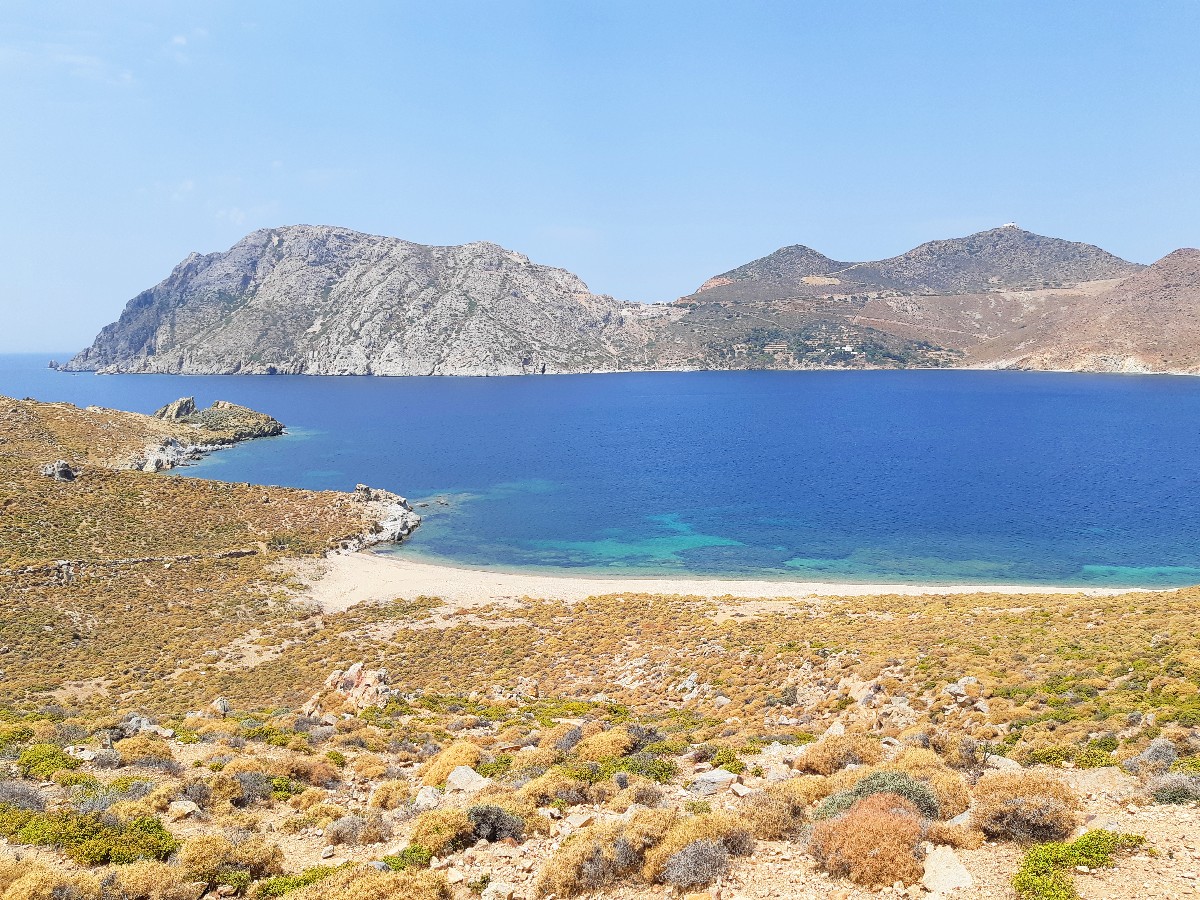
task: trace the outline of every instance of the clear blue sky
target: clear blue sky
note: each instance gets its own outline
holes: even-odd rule
[[[661,2],[606,0],[367,2],[62,2],[33,0],[0,6],[0,351],[78,349],[138,291],[159,282],[187,252],[222,250],[256,227],[323,222],[438,245],[488,239],[580,274],[594,290],[642,302],[674,299],[719,272],[792,243],[806,243],[838,259],[891,256],[927,239],[960,235],[1012,220],[1033,231],[1091,242],[1139,262],[1200,241],[1200,3],[1060,2]]]

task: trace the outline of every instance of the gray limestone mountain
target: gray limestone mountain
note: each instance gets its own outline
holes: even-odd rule
[[[533,264],[524,256],[489,243],[433,247],[331,227],[301,225],[253,232],[225,253],[189,256],[162,283],[131,300],[117,322],[105,328],[92,345],[67,364],[73,370],[187,373],[424,374],[506,374],[617,369],[644,343],[638,306],[592,294],[580,279],[564,270]]]
[[[1190,339],[1190,320],[1200,294],[1200,274],[1184,250],[1147,269],[1093,246],[1039,235],[1008,225],[960,238],[932,241],[888,260],[839,262],[801,245],[790,246],[707,280],[696,292],[672,303],[635,304],[592,293],[578,277],[487,242],[438,248],[321,225],[256,230],[225,253],[189,256],[162,283],[136,297],[66,369],[123,372],[485,375],[667,369],[937,367],[1085,368],[1099,370],[1195,371],[1200,368],[1200,341]]]

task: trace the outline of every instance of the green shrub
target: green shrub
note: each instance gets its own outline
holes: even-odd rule
[[[1112,766],[1116,765],[1116,761],[1110,752],[1093,746],[1089,746],[1077,754],[1074,759],[1075,765],[1079,768],[1094,768]]]
[[[316,883],[323,880],[351,863],[345,863],[340,866],[315,866],[293,875],[286,875],[270,877],[258,883],[253,895],[256,899],[281,897],[291,892]]]
[[[474,768],[481,775],[485,777],[494,778],[502,776],[509,772],[513,763],[513,758],[511,754],[501,754],[488,761],[477,764]]]
[[[428,867],[433,856],[430,850],[417,844],[409,844],[399,854],[386,856],[381,860],[393,871],[403,871],[409,869]]]
[[[51,744],[36,744],[23,751],[18,758],[18,767],[22,775],[33,778],[48,779],[61,769],[75,769],[82,765],[80,761],[69,756],[58,746]]]
[[[342,753],[336,750],[330,750],[325,754],[325,758],[336,767],[341,768],[345,766],[347,762],[346,756]]]
[[[1053,746],[1031,749],[1025,755],[1025,761],[1027,765],[1042,764],[1054,766],[1060,766],[1065,762],[1075,759],[1077,753],[1073,748],[1064,746]]]
[[[279,777],[272,777],[269,782],[270,786],[270,795],[272,800],[286,800],[293,796],[303,793],[307,786],[287,777],[281,776]]]
[[[109,863],[122,864],[142,859],[163,860],[178,848],[178,843],[156,817],[140,817],[123,822],[97,814],[79,814],[69,811],[55,811],[47,813],[14,812],[10,809],[0,809],[0,830],[15,843],[30,845],[56,847],[79,864],[94,865]]]
[[[712,759],[712,765],[717,768],[722,768],[734,774],[741,774],[745,771],[746,765],[732,748],[722,747],[714,755]]]
[[[16,747],[29,741],[33,736],[32,728],[22,725],[14,726],[0,726],[0,755],[10,752]]]
[[[1070,843],[1050,842],[1033,847],[1027,852],[1020,868],[1013,879],[1013,886],[1021,900],[1077,900],[1078,896],[1069,871],[1077,866],[1097,868],[1111,866],[1116,852],[1135,849],[1146,841],[1141,835],[1121,834],[1101,829],[1090,831]]]
[[[613,757],[597,762],[588,762],[578,761],[565,763],[558,767],[564,774],[573,779],[593,784],[610,779],[618,772],[624,772],[641,776],[660,783],[668,783],[678,775],[678,767],[673,761],[642,752],[628,756]]]

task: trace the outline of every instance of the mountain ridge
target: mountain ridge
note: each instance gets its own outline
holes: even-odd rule
[[[1200,328],[1180,341],[1171,337],[1172,321],[1200,299],[1200,272],[1184,264],[1168,299],[1155,267],[1129,262],[1090,244],[1042,236],[1010,224],[961,237],[929,241],[887,260],[844,263],[803,244],[790,245],[708,279],[694,292],[670,303],[635,304],[592,292],[580,277],[485,240],[439,247],[333,226],[294,225],[255,230],[223,252],[187,255],[162,282],[130,299],[120,317],[63,368],[79,371],[215,374],[430,374],[489,375],[684,369],[936,367],[1084,368],[1088,370],[1200,370]],[[1106,335],[1117,322],[1126,337]]]

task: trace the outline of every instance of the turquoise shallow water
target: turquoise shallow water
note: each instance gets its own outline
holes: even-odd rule
[[[186,475],[341,490],[362,482],[399,491],[418,502],[426,523],[399,553],[479,567],[670,575],[684,573],[806,580],[1001,583],[1163,587],[1200,583],[1200,379],[981,372],[662,373],[493,379],[115,376],[71,375],[45,370],[46,356],[0,356],[0,393],[149,411],[178,396],[232,400],[272,413],[289,425],[288,435],[216,453]]]

